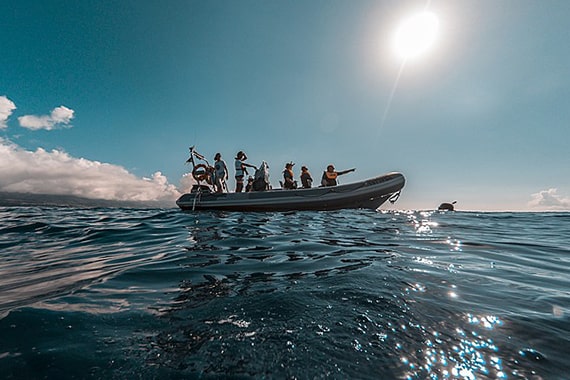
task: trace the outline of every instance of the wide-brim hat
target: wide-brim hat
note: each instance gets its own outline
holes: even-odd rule
[[[287,162],[289,163],[286,163],[285,167],[291,167],[295,165],[295,163],[291,162]]]
[[[301,169],[302,171],[306,171],[309,169],[305,166],[302,166]]]

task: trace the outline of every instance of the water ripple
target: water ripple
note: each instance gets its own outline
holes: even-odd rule
[[[0,371],[10,377],[59,377],[58,368],[65,368],[66,377],[126,378],[195,377],[339,378],[482,379],[525,378],[563,378],[570,368],[560,355],[570,344],[569,246],[570,219],[567,214],[396,212],[357,211],[280,213],[187,213],[169,210],[28,208],[0,208],[0,336]]]

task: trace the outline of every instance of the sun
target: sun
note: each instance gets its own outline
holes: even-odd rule
[[[414,15],[404,20],[400,25],[395,35],[394,44],[397,54],[405,60],[418,57],[422,55],[431,48],[437,38],[439,29],[439,21],[437,17],[434,13],[425,11]]]

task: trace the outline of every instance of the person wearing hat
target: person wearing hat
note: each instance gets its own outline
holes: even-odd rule
[[[304,188],[311,188],[312,186],[313,179],[312,179],[311,175],[306,166],[302,166],[301,169],[301,173],[300,177],[302,186]]]
[[[341,171],[335,171],[334,165],[331,164],[327,166],[327,169],[323,174],[321,182],[321,185],[326,187],[327,186],[335,186],[338,184],[337,181],[337,177],[344,174],[355,171],[355,167],[347,170]]]
[[[236,156],[235,161],[235,173],[236,187],[235,192],[237,193],[242,192],[244,183],[244,176],[248,174],[247,167],[250,167],[256,169],[255,165],[248,164],[244,162],[247,158],[246,154],[242,151],[239,151]]]
[[[284,177],[283,188],[286,189],[295,189],[297,188],[297,184],[294,180],[293,166],[296,165],[292,162],[286,163],[285,168],[283,172],[283,179]]]

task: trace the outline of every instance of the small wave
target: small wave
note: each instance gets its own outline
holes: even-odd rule
[[[9,375],[24,373],[37,378],[52,374],[50,368],[68,368],[72,376],[80,377],[87,362],[90,376],[98,378],[159,377],[236,377],[427,378],[563,378],[570,368],[559,355],[570,342],[568,298],[568,216],[552,214],[496,213],[378,212],[360,211],[277,213],[238,213],[222,212],[182,213],[177,210],[0,208],[0,258],[0,333],[4,338],[0,359],[0,369]],[[28,335],[22,326],[34,320],[45,321]],[[80,357],[73,352],[99,352],[98,357]],[[41,357],[31,373],[26,362]],[[27,342],[18,346],[18,336],[26,336]]]

